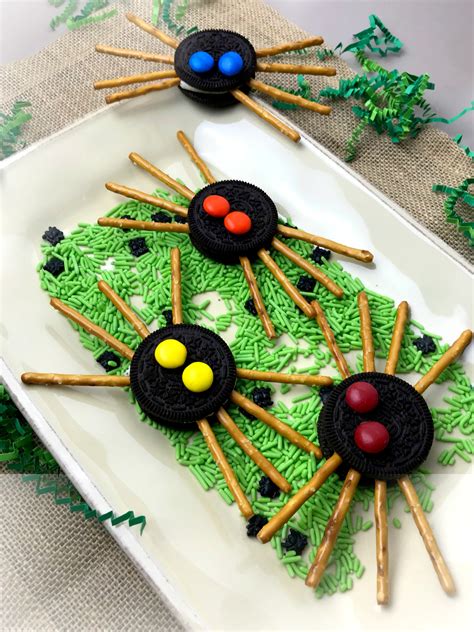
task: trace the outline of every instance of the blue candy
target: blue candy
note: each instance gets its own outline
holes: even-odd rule
[[[198,74],[202,74],[208,72],[213,68],[214,64],[214,60],[212,56],[208,53],[204,51],[197,51],[190,56],[189,61],[189,66],[191,70]]]
[[[230,51],[223,54],[220,58],[218,62],[218,66],[219,70],[223,75],[231,77],[236,75],[240,73],[243,67],[244,63],[241,56],[237,52],[233,51]]]

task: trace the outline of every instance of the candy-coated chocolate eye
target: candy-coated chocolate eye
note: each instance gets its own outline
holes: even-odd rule
[[[375,421],[366,421],[357,426],[354,433],[354,440],[358,448],[364,452],[371,454],[376,454],[384,450],[388,445],[390,438],[387,428],[379,422]]]
[[[198,393],[208,390],[212,385],[214,377],[212,369],[206,363],[200,362],[193,362],[184,369],[182,376],[184,386],[190,391]]]
[[[251,218],[245,213],[241,211],[233,211],[226,216],[224,220],[224,225],[227,230],[231,233],[237,235],[241,235],[245,234],[251,230],[252,224]]]
[[[219,71],[225,76],[232,77],[240,73],[244,65],[242,57],[238,53],[234,51],[228,51],[222,55],[219,59],[218,64]]]
[[[376,389],[372,384],[362,381],[355,382],[349,386],[346,392],[345,397],[346,402],[351,409],[359,413],[366,413],[371,411],[378,405],[379,399],[378,393]]]
[[[204,199],[203,204],[203,208],[206,213],[213,217],[217,217],[221,218],[226,216],[230,210],[230,205],[228,201],[225,197],[218,195],[209,195]]]
[[[187,356],[187,350],[184,344],[174,339],[168,339],[161,342],[155,349],[155,358],[159,365],[167,369],[172,369],[180,367],[185,363]]]
[[[212,56],[208,53],[204,51],[197,51],[190,56],[188,64],[192,71],[198,74],[208,73],[214,66],[214,60]]]

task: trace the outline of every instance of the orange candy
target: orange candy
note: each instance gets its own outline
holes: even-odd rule
[[[245,213],[241,211],[233,211],[226,216],[224,220],[224,225],[227,230],[231,233],[237,235],[241,235],[245,234],[250,231],[252,226],[252,222],[249,216]]]
[[[203,208],[206,213],[213,217],[220,218],[225,217],[229,213],[230,209],[230,205],[228,201],[225,197],[218,195],[209,195],[204,199],[203,204]]]

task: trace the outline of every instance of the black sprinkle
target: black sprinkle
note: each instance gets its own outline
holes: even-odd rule
[[[297,284],[297,288],[301,291],[306,292],[313,292],[316,284],[316,280],[313,278],[309,276],[301,275]]]
[[[248,537],[256,537],[259,531],[268,523],[268,519],[264,516],[258,514],[254,514],[247,523],[246,528]]]
[[[139,257],[149,252],[149,249],[144,238],[139,237],[133,239],[129,241],[129,245],[131,253],[136,257]]]
[[[42,236],[42,239],[49,242],[51,245],[55,246],[65,238],[64,234],[61,230],[56,227],[50,227],[45,232]]]
[[[324,405],[332,392],[334,388],[334,386],[324,386],[319,389],[319,394],[322,402]]]
[[[294,551],[298,555],[300,555],[307,545],[308,540],[306,536],[300,532],[294,529],[290,529],[286,538],[282,543],[282,547],[287,551]]]
[[[254,301],[251,297],[245,302],[244,306],[245,308],[251,315],[256,316],[257,312]]]
[[[128,215],[124,215],[119,219],[133,220],[134,218],[132,216]],[[125,229],[124,227],[123,232],[130,232],[131,229]]]
[[[245,417],[250,420],[254,420],[255,418],[252,414],[248,413],[245,409],[239,407],[239,410],[241,414]]]
[[[169,326],[173,324],[172,314],[172,310],[168,309],[162,312],[162,314],[164,317],[166,322],[166,326]]]
[[[110,351],[105,351],[97,358],[97,362],[108,372],[114,370],[120,366],[121,360],[119,356]]]
[[[175,223],[183,224],[187,224],[187,218],[179,215],[176,215],[174,219]]]
[[[414,340],[413,344],[418,350],[422,352],[422,356],[427,354],[432,353],[436,350],[436,346],[434,341],[431,337],[427,335],[423,335],[422,337]]]
[[[161,223],[171,223],[172,219],[170,215],[162,211],[155,213],[151,216],[151,220],[154,222]]]
[[[271,398],[271,390],[266,387],[256,387],[252,393],[252,398],[255,404],[263,408],[267,408],[273,406],[273,401]]]
[[[261,496],[273,499],[278,497],[280,493],[278,486],[269,478],[264,475],[260,480],[258,490]]]
[[[326,260],[330,260],[331,252],[328,250],[317,246],[312,250],[311,257],[315,263],[320,264],[322,263],[322,260],[323,256]]]
[[[57,277],[65,270],[64,263],[61,259],[54,257],[47,261],[43,268],[45,270],[54,276]]]

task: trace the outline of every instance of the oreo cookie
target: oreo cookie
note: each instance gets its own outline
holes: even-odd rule
[[[269,247],[276,233],[278,214],[274,203],[266,193],[254,185],[236,180],[224,180],[209,185],[200,190],[191,201],[188,211],[188,222],[190,233],[190,238],[194,246],[207,257],[222,263],[237,263],[240,256],[255,257],[260,249]],[[226,229],[222,218],[213,217],[204,211],[203,204],[204,200],[211,195],[223,196],[229,201],[232,211],[243,211],[250,217],[252,224],[250,231],[242,235],[233,234]]]
[[[224,107],[237,103],[230,91],[237,88],[247,93],[249,89],[247,83],[249,79],[255,77],[256,67],[256,55],[254,47],[246,38],[235,32],[217,29],[210,29],[197,32],[190,35],[181,42],[175,51],[174,66],[177,74],[181,81],[180,90],[188,97],[200,103],[217,107]],[[203,52],[211,57],[213,61],[212,67],[207,67],[199,72],[192,68],[192,56]],[[223,72],[222,58],[228,53],[236,53],[241,63],[236,67],[236,71],[230,75]]]
[[[408,383],[395,376],[374,372],[356,374],[346,379],[333,389],[321,411],[317,426],[319,443],[325,458],[329,458],[335,451],[344,460],[340,470],[352,468],[360,472],[365,479],[395,480],[417,468],[425,461],[431,448],[434,436],[434,427],[432,417],[424,398]],[[373,454],[365,452],[358,448],[354,439],[355,428],[361,423],[368,420],[381,422],[389,432],[389,443],[383,451]],[[348,386],[359,381],[369,382],[378,390],[379,402],[376,408],[368,413],[358,414],[347,405],[345,395]]]
[[[218,335],[200,326],[180,324],[165,327],[151,334],[143,340],[135,352],[130,365],[131,389],[142,410],[153,420],[159,423],[183,429],[188,428],[198,420],[214,414],[228,399],[234,387],[236,379],[236,367],[232,353],[227,345]],[[183,370],[193,362],[206,362],[211,368],[215,377],[212,386],[206,391],[199,393],[189,391],[184,385],[182,379]],[[159,365],[155,358],[155,350],[159,343],[168,339],[174,339],[184,344],[187,350],[186,364],[176,369],[166,369]]]

